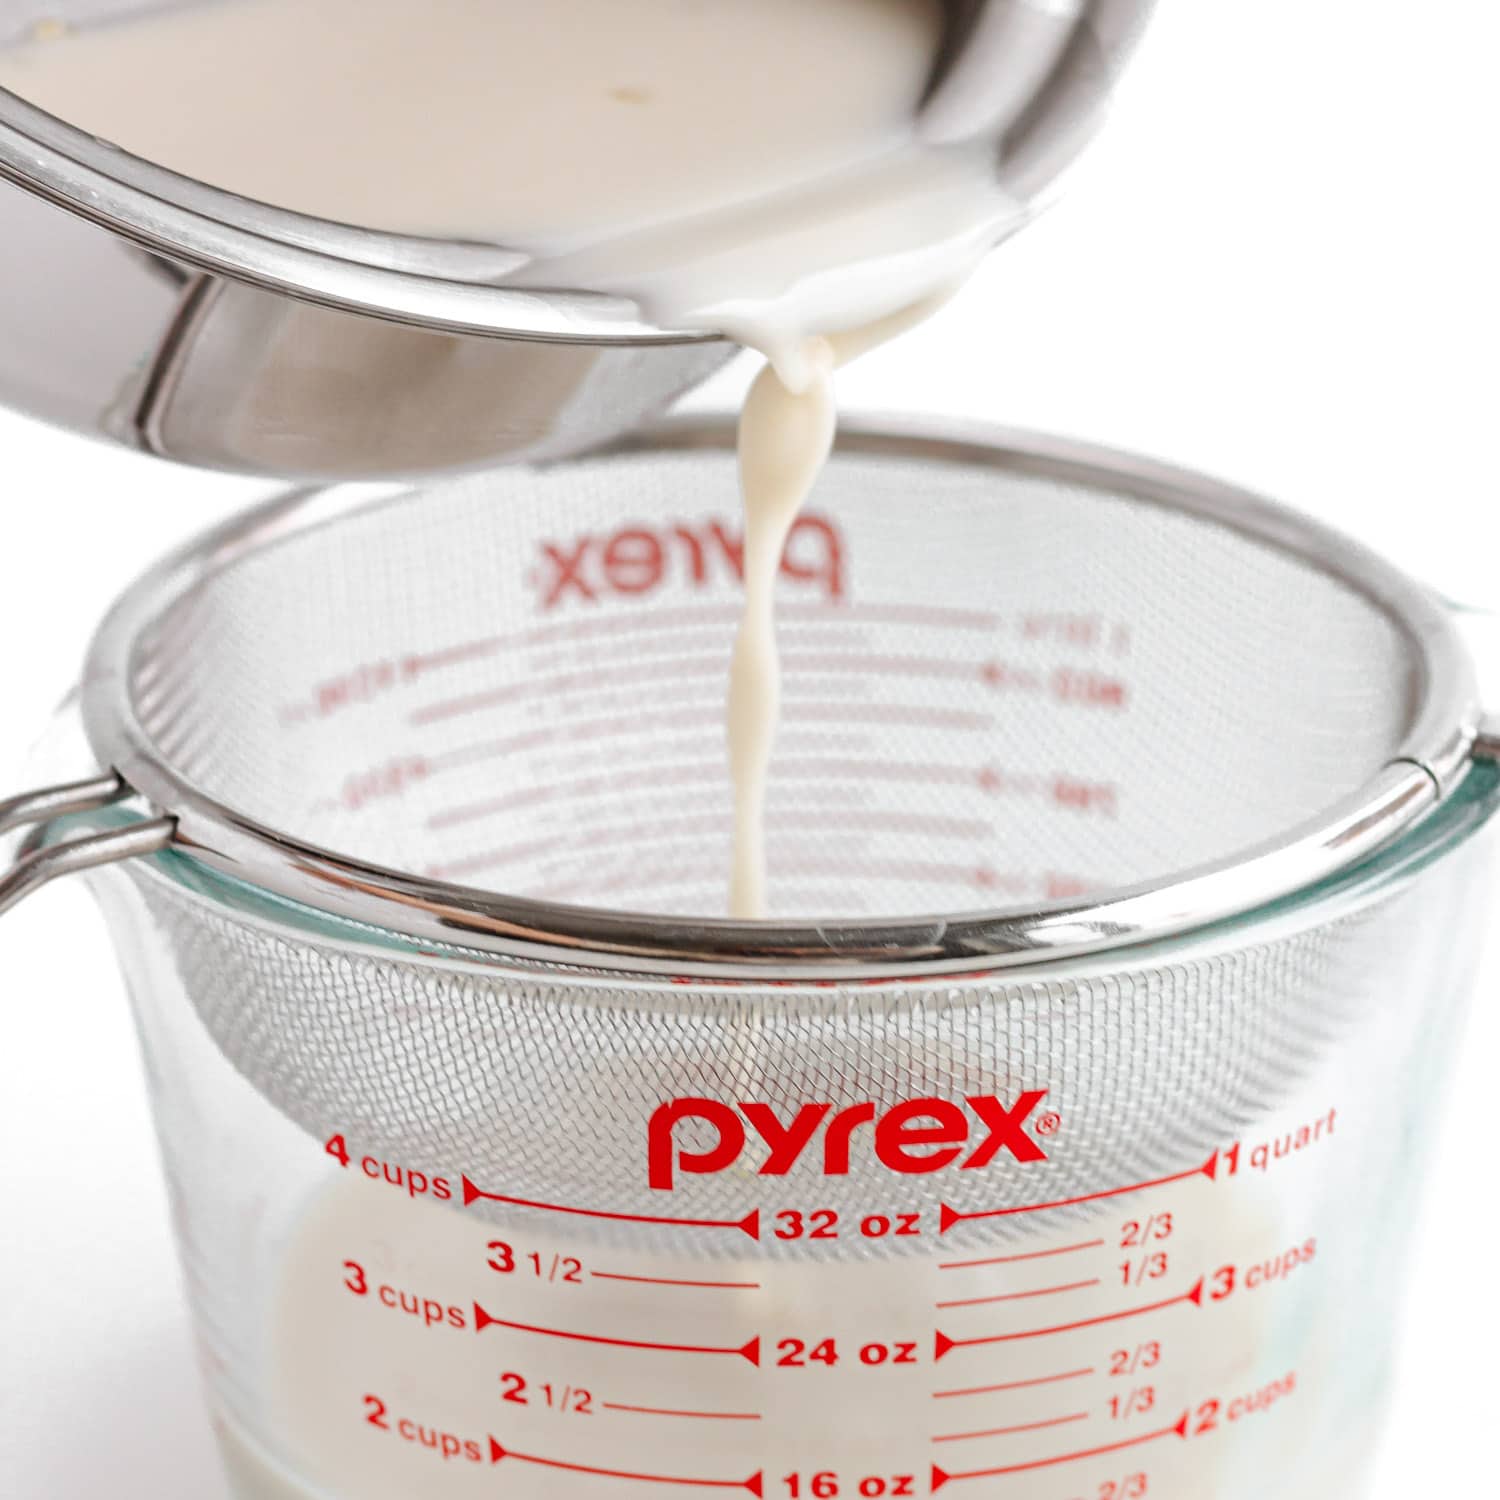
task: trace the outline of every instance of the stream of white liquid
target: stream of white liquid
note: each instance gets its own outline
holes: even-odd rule
[[[836,434],[835,369],[931,316],[956,290],[956,285],[941,288],[908,308],[848,333],[807,339],[794,362],[803,381],[794,389],[772,362],[761,371],[746,397],[739,425],[739,465],[744,517],[744,606],[731,665],[727,718],[730,767],[734,793],[734,844],[729,886],[729,914],[737,920],[762,920],[767,910],[765,807],[771,757],[780,715],[780,661],[775,632],[774,587],[787,537],[829,456]]]

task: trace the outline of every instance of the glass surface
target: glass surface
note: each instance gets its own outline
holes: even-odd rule
[[[1336,1500],[1356,1496],[1387,1380],[1392,1319],[1432,1121],[1487,910],[1496,771],[1476,766],[1442,808],[1361,868],[1235,920],[1149,946],[1005,974],[818,985],[617,976],[483,958],[316,914],[174,855],[95,877],[133,993],[192,1302],[230,1474],[243,1500],[602,1496],[709,1488],[788,1498],[1014,1491],[1056,1500]],[[1394,619],[1332,574],[1234,531],[1092,487],[937,463],[844,457],[783,570],[790,692],[772,870],[781,902],[869,915],[967,907],[1014,875],[1017,899],[1159,878],[1295,825],[1358,789],[1401,743],[1414,707]],[[724,812],[713,705],[736,599],[730,458],[690,453],[467,481],[294,537],[224,568],[145,625],[131,654],[130,703],[151,743],[197,787],[300,837],[429,874],[644,910],[714,910],[725,852],[699,824]],[[901,537],[914,498],[953,566],[942,594],[915,584]],[[702,763],[688,784],[653,772]]]
[[[978,1491],[1009,1471],[1070,1497],[1121,1485],[1183,1500],[1356,1496],[1359,1454],[1377,1432],[1407,1233],[1421,1197],[1423,1141],[1437,1105],[1488,895],[1489,840],[1471,841],[1350,912],[1309,907],[1291,932],[1250,923],[1210,952],[1058,972],[1035,982],[787,988],[583,983],[360,951],[311,932],[275,927],[140,868],[98,881],[135,997],[188,1282],[235,1486],[245,1499],[394,1500],[411,1495],[609,1495],[638,1475],[788,1495],[788,1483]]]

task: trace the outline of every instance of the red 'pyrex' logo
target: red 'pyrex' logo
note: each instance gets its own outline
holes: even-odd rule
[[[537,566],[531,575],[544,611],[570,602],[596,603],[603,599],[649,594],[671,582],[702,590],[728,580],[744,582],[744,542],[742,530],[713,519],[694,523],[674,522],[652,527],[636,523],[606,534],[577,536],[565,542],[541,541]],[[820,592],[829,602],[841,599],[845,592],[845,542],[837,523],[814,512],[803,512],[792,525],[780,563],[781,577]]]
[[[685,1097],[665,1102],[653,1113],[648,1126],[649,1183],[654,1190],[673,1190],[678,1174],[713,1174],[726,1170],[743,1155],[752,1130],[769,1152],[757,1173],[764,1176],[786,1175],[803,1158],[819,1159],[823,1176],[848,1175],[852,1155],[859,1149],[871,1150],[881,1166],[900,1174],[930,1174],[956,1164],[961,1171],[986,1168],[1003,1151],[1024,1164],[1048,1159],[1024,1124],[1047,1094],[1043,1090],[1024,1092],[1011,1107],[994,1096],[967,1096],[967,1109],[941,1098],[919,1098],[899,1103],[881,1112],[873,1101],[854,1104],[836,1111],[831,1103],[803,1103],[785,1124],[769,1104],[757,1103],[728,1104],[707,1098]],[[682,1149],[676,1139],[676,1128],[685,1121],[694,1121],[711,1131],[715,1139],[701,1150]],[[873,1127],[866,1135],[855,1135],[865,1125]]]

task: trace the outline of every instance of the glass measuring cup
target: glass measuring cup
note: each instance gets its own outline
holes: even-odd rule
[[[1353,1495],[1378,1420],[1393,1301],[1425,1144],[1479,931],[1496,773],[1473,755],[1478,710],[1464,655],[1441,611],[1389,569],[1313,525],[1188,475],[1039,441],[859,434],[850,438],[782,565],[788,712],[770,815],[775,924],[719,924],[727,800],[714,720],[737,597],[733,464],[723,431],[690,427],[609,456],[402,495],[300,498],[258,515],[168,563],[124,600],[100,633],[81,695],[86,740],[116,780],[7,807],[8,824],[137,791],[143,800],[61,818],[35,840],[0,902],[64,864],[163,849],[95,876],[133,984],[205,1362],[235,1483],[246,1496],[583,1495],[717,1488],[769,1495],[1003,1494],[1081,1496]],[[916,504],[942,568],[908,566]]]

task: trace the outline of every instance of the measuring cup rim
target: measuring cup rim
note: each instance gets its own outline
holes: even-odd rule
[[[1164,464],[1064,439],[952,423],[892,426],[850,420],[840,439],[844,455],[917,457],[1070,481],[1206,518],[1313,564],[1375,603],[1401,632],[1410,651],[1413,718],[1406,736],[1376,774],[1313,818],[1219,861],[1091,898],[906,918],[758,923],[649,915],[531,900],[440,881],[346,857],[244,816],[182,778],[155,750],[130,701],[133,654],[141,630],[188,589],[251,553],[411,491],[390,486],[354,486],[290,495],[219,526],[158,565],[122,596],[95,636],[80,697],[85,733],[96,755],[161,816],[175,820],[174,850],[210,868],[319,912],[436,946],[455,945],[525,960],[659,974],[818,980],[1008,969],[1153,942],[1254,910],[1338,875],[1390,843],[1449,796],[1468,769],[1482,720],[1472,662],[1450,618],[1426,591],[1362,545],[1320,524],[1228,484]],[[713,417],[677,421],[588,456],[587,463],[622,454],[733,448],[733,424]]]
[[[567,288],[536,290],[504,285],[503,278],[535,260],[528,252],[486,244],[435,239],[356,227],[273,206],[214,187],[124,151],[61,120],[6,89],[0,87],[0,178],[175,262],[308,303],[441,332],[547,342],[645,345],[714,342],[722,337],[713,331],[663,329],[643,320],[636,302],[626,297]]]

